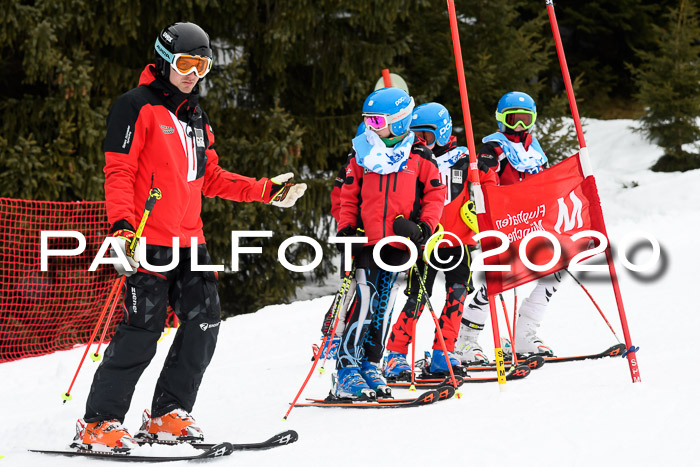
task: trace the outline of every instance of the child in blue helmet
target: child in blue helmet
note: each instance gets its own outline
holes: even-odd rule
[[[434,281],[439,270],[444,271],[445,278],[446,300],[439,323],[448,353],[452,353],[458,336],[465,298],[473,291],[470,266],[472,261],[469,245],[475,245],[473,238],[476,223],[467,224],[460,212],[468,208],[470,202],[468,190],[469,159],[467,148],[456,144],[457,139],[452,134],[452,121],[448,110],[439,103],[431,102],[416,107],[410,128],[434,152],[442,181],[447,187],[443,213],[440,224],[445,232],[444,240],[448,242],[426,252],[429,262],[420,259],[417,264],[417,273],[423,276],[427,294],[431,294]],[[425,306],[427,297],[423,296],[420,305],[418,301],[420,283],[414,268],[408,273],[408,284],[405,292],[408,299],[393,328],[387,344],[384,372],[385,377],[395,379],[410,378],[410,367],[406,360],[408,345],[412,342],[415,322],[420,316]],[[436,331],[430,366],[424,369],[432,374],[446,374],[450,371]],[[450,356],[451,365],[457,374],[465,374],[458,359]]]
[[[325,315],[321,329],[322,336],[325,336],[330,333],[336,321],[335,332],[332,340],[328,340],[324,348],[320,349],[322,352],[321,358],[335,359],[339,342],[345,328],[345,323],[348,311],[354,309],[354,291],[356,284],[355,280],[353,279],[350,286],[350,292],[346,294],[342,305],[334,321],[333,318],[333,311],[335,303],[333,303]],[[339,224],[340,216],[340,196],[343,185],[345,181],[345,173],[350,160],[348,159],[339,170],[335,178],[333,188],[330,195],[331,201],[331,214],[335,221]],[[358,126],[355,137],[364,134],[366,127],[363,121]],[[314,344],[314,357],[320,346]],[[341,260],[340,265],[344,264],[344,255],[341,250]],[[344,274],[341,270],[341,278]],[[321,342],[325,339],[322,337]],[[358,230],[362,230],[360,226]]]
[[[530,132],[535,122],[537,115],[536,105],[531,96],[522,92],[508,92],[499,100],[496,113],[499,131],[483,138],[483,144],[478,155],[478,163],[490,170],[480,178],[482,185],[494,184],[507,185],[516,183],[545,169],[548,165],[547,158],[538,141]],[[558,288],[562,278],[561,271],[539,280],[537,285],[530,295],[520,306],[513,345],[518,355],[524,356],[537,354],[550,357],[554,353],[536,334],[549,301]],[[477,341],[478,336],[489,314],[488,296],[484,284],[464,311],[456,353],[464,364],[479,363],[483,352]]]
[[[392,87],[377,90],[368,96],[363,105],[365,132],[354,138],[342,190],[338,237],[366,236],[369,240],[354,256],[356,287],[356,308],[347,321],[338,352],[336,377],[332,393],[336,398],[351,399],[373,399],[379,396],[390,396],[390,390],[379,369],[398,288],[397,279],[400,273],[386,270],[376,263],[373,256],[376,243],[385,237],[395,235],[407,237],[418,246],[431,236],[438,223],[443,209],[446,187],[441,183],[438,169],[433,154],[409,129],[414,105],[413,100],[405,91]],[[404,244],[391,243],[381,248],[380,257],[384,264],[395,266],[407,263],[410,255]],[[357,232],[361,226],[365,232]]]

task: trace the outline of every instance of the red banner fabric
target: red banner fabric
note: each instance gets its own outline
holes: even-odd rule
[[[494,236],[481,238],[482,250],[486,256],[484,260],[486,267],[496,265],[511,267],[509,271],[486,271],[488,295],[493,295],[527,283],[567,267],[576,254],[599,245],[599,241],[588,235],[573,241],[571,237],[584,230],[593,230],[606,235],[596,184],[593,176],[583,177],[578,153],[549,168],[514,185],[498,186],[482,186],[487,213],[478,215],[480,231],[496,230],[507,236],[509,241],[508,249],[497,255],[488,251],[501,247],[502,241]],[[555,247],[550,239],[536,236],[523,242],[529,234],[540,235],[543,231],[552,235],[561,247],[561,257],[542,271],[533,270],[540,266],[547,265],[556,256]],[[528,265],[523,260],[533,263]]]

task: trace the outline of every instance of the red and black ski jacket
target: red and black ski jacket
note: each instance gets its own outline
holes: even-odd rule
[[[200,215],[202,195],[246,202],[254,201],[269,202],[272,198],[271,183],[266,177],[259,180],[225,171],[218,164],[219,159],[214,147],[214,135],[207,116],[198,105],[198,91],[188,94],[182,93],[163,78],[156,78],[154,65],[149,65],[142,72],[138,86],[119,97],[115,102],[107,118],[107,133],[104,145],[106,164],[104,170],[107,214],[110,225],[127,222],[135,228],[141,218],[146,200],[152,187],[160,188],[162,197],[150,215],[143,234],[149,245],[172,246],[172,237],[178,238],[180,247],[188,247],[192,243],[205,243]]]
[[[485,166],[489,168],[489,173],[480,175],[482,185],[494,184],[507,185],[513,184],[533,175],[525,172],[520,172],[513,167],[509,162],[501,147],[495,142],[488,142],[483,144],[478,153],[478,159],[479,167]],[[532,137],[528,131],[521,134],[515,134],[507,132],[503,134],[511,141],[516,143],[522,142],[525,149],[528,149],[532,141]],[[546,164],[543,168],[547,168]]]
[[[470,199],[468,184],[473,182],[469,168],[469,156],[463,156],[450,168],[440,172],[442,183],[446,185],[446,192],[445,205],[440,222],[445,232],[450,232],[459,238],[463,245],[475,245],[473,238],[475,234],[463,221],[460,214],[461,207]],[[436,158],[451,151],[457,147],[457,140],[456,136],[451,136],[446,146],[435,146],[433,151]],[[488,177],[488,167],[478,162],[478,167],[481,171],[479,175],[483,177]],[[445,240],[450,241],[451,246],[460,246],[453,241],[453,237],[446,235]],[[444,244],[445,248],[450,245]]]
[[[440,182],[440,175],[432,152],[422,143],[418,142],[413,144],[407,163],[402,171],[384,175],[372,172],[358,165],[353,148],[350,154],[343,187],[340,194],[341,204],[339,231],[348,226],[357,227],[360,219],[368,239],[368,245],[376,244],[382,238],[393,235],[393,221],[400,215],[415,222],[424,221],[434,231],[440,219],[444,205],[446,187]],[[397,243],[392,245],[404,249],[403,245]]]

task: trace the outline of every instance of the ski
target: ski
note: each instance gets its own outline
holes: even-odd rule
[[[298,440],[298,433],[293,430],[288,430],[277,434],[267,440],[256,443],[230,443],[233,451],[252,451],[265,450],[293,443]],[[162,440],[144,439],[136,438],[136,441],[141,445],[147,444],[174,445],[188,444],[195,448],[205,450],[209,449],[217,445],[213,443],[206,443],[190,442],[171,440]]]
[[[447,379],[443,377],[437,378],[429,378],[417,377],[413,386],[417,389],[434,389],[446,386],[453,387],[451,379],[448,375]],[[387,383],[390,387],[405,388],[411,388],[411,382],[398,380],[394,381],[387,379]],[[460,376],[455,376],[458,388],[464,383],[464,378]]]
[[[450,384],[450,377],[444,379],[436,378],[429,378],[420,377],[416,379],[414,386],[417,388],[429,388],[438,385],[440,386]],[[506,380],[509,381],[522,379],[528,376],[531,371],[529,367],[525,365],[519,365],[510,369],[506,374]],[[497,376],[483,377],[468,377],[457,377],[458,386],[469,383],[482,383],[499,381]],[[411,382],[398,381],[388,383],[390,387],[407,388],[411,387]]]
[[[577,356],[561,357],[545,357],[545,361],[548,363],[554,363],[576,361],[591,359],[598,359],[608,357],[614,357],[621,356],[626,349],[626,345],[621,343],[613,346],[602,352],[597,354],[581,355]]]
[[[81,449],[60,451],[44,450],[29,450],[33,452],[56,455],[93,457],[111,460],[145,462],[164,462],[202,459],[225,456],[237,451],[253,451],[270,449],[294,443],[298,440],[298,433],[292,429],[277,434],[267,440],[255,443],[190,443],[179,441],[158,441],[142,439],[137,439],[140,445],[152,444],[167,445],[180,445],[187,444],[204,452],[187,456],[155,456],[135,455],[131,452],[121,452]]]
[[[291,444],[299,439],[299,434],[293,430],[288,430],[277,434],[270,439],[257,443],[230,443],[233,451],[261,451]],[[154,444],[177,445],[188,444],[194,448],[201,449],[209,449],[217,445],[214,443],[199,443],[195,441],[161,440],[137,437],[135,441],[141,445],[148,444]]]
[[[532,370],[539,369],[546,363],[546,359],[539,355],[534,355],[526,358],[518,360],[518,365],[524,365],[528,366]],[[472,365],[466,367],[468,372],[493,371],[496,369],[495,362],[493,363]],[[508,370],[513,366],[511,362],[506,362],[505,365],[506,370]]]
[[[518,365],[514,367],[510,367],[506,374],[506,380],[510,381],[522,379],[528,376],[531,372],[530,366],[525,365]],[[491,377],[470,377],[465,379],[465,383],[476,383],[495,382],[499,381],[497,376],[493,376]]]
[[[387,399],[383,399],[371,401],[359,401],[353,402],[340,399],[328,398],[321,400],[317,399],[313,399],[306,403],[296,404],[295,407],[328,407],[347,408],[370,409],[402,408],[428,405],[438,401],[448,399],[455,395],[454,388],[450,387],[441,387],[436,389],[427,391],[412,399],[401,399],[397,400]]]
[[[436,389],[439,393],[438,401],[447,400],[454,396],[455,392],[453,386],[444,386]],[[376,402],[381,404],[402,403],[410,403],[416,400],[418,398],[381,398],[376,400]],[[324,403],[329,401],[326,399],[318,399],[308,398],[305,400],[313,402]]]
[[[226,456],[230,455],[234,451],[232,443],[223,442],[212,446],[206,449],[202,453],[192,455],[162,456],[156,456],[134,455],[129,452],[122,452],[91,450],[86,449],[68,450],[29,450],[33,452],[52,455],[58,455],[76,457],[89,457],[119,461],[146,462],[164,462],[181,461],[198,460]]]
[[[608,357],[616,357],[622,355],[626,349],[626,345],[621,343],[613,346],[600,353],[563,357],[544,357],[544,361],[547,363],[555,363],[577,361],[592,359],[598,359]]]

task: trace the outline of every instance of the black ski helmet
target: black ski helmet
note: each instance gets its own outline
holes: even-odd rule
[[[170,25],[163,29],[158,36],[156,43],[156,48],[159,44],[172,54],[183,53],[213,58],[209,37],[207,33],[200,27],[194,23],[184,22],[178,22]],[[169,77],[170,65],[154,48],[156,72],[167,78]]]

